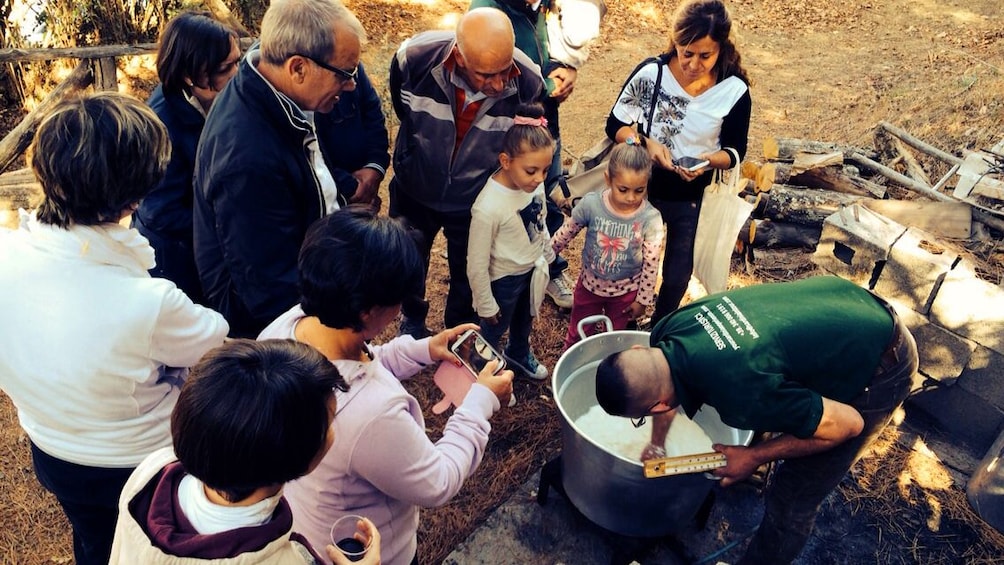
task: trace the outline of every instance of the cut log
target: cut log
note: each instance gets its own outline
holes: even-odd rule
[[[741,176],[745,178],[750,179],[755,181],[759,172],[760,166],[759,164],[749,161],[744,161],[741,165]]]
[[[826,154],[802,153],[796,154],[791,168],[792,174],[798,174],[813,169],[835,165],[843,165],[843,155],[840,151]]]
[[[756,189],[760,191],[769,190],[774,184],[791,184],[837,191],[854,195],[879,198],[885,197],[885,187],[855,175],[850,168],[831,166],[809,169],[799,174],[793,173],[794,165],[780,162],[772,162],[762,165],[756,184]]]
[[[972,232],[972,210],[970,205],[960,202],[947,202],[920,200],[866,200],[861,201],[863,206],[894,221],[907,227],[915,227],[942,237],[960,239],[968,239]]]
[[[821,226],[825,218],[837,211],[841,208],[862,200],[863,196],[847,194],[831,190],[796,187],[778,184],[773,186],[768,192],[762,193],[764,197],[753,212],[754,217],[765,218],[781,222],[788,222],[815,227]]]
[[[821,226],[810,226],[792,223],[778,222],[767,219],[750,219],[740,233],[740,238],[754,247],[767,248],[802,248],[813,249],[818,243],[821,232]]]
[[[868,156],[875,157],[875,153],[870,150],[843,144],[791,138],[766,138],[763,143],[763,149],[764,157],[769,160],[793,161],[798,153],[810,153],[827,154],[835,152],[841,152],[845,158],[856,152]]]
[[[30,144],[36,128],[55,105],[67,96],[88,86],[92,83],[93,79],[90,62],[85,60],[80,62],[67,78],[62,82],[32,111],[0,141],[0,172],[6,170],[25,150]]]

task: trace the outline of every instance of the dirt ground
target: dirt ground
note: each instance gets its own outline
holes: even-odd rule
[[[776,135],[870,146],[875,125],[884,119],[949,152],[989,147],[1004,135],[1004,25],[999,0],[848,0],[731,0],[737,44],[752,81],[753,111],[747,160],[758,161],[763,140]],[[840,541],[847,531],[873,527],[881,533],[873,556],[876,563],[992,563],[1004,554],[1004,541],[969,512],[960,486],[935,464],[919,471],[907,463],[914,456],[888,447],[859,465],[828,504],[850,504],[858,511],[850,523],[819,523],[819,532],[835,549],[818,563],[841,562]],[[517,382],[518,407],[496,415],[485,461],[458,496],[443,508],[424,510],[418,544],[423,563],[437,563],[499,504],[542,465],[560,453],[559,423],[549,383]],[[587,65],[581,71],[575,93],[562,108],[562,129],[567,163],[601,136],[605,117],[629,71],[643,58],[664,51],[669,20],[676,1],[613,0],[600,38]],[[0,394],[0,564],[69,563],[73,560],[68,526],[53,498],[42,491],[33,477],[27,443],[8,399]],[[451,26],[468,3],[455,0],[347,0],[370,34],[362,57],[379,87],[385,85],[387,62],[401,40],[422,29]],[[733,273],[732,285],[803,277],[814,272],[803,251],[761,252],[753,275]],[[548,304],[535,326],[533,346],[548,367],[555,366],[568,317]],[[429,325],[441,328],[441,301],[447,281],[444,262],[436,253],[428,291],[434,305]],[[418,378],[407,386],[427,407],[439,399],[429,380]],[[945,164],[920,156],[932,179],[948,171]],[[430,435],[437,438],[446,419],[426,413]],[[990,258],[999,257],[999,242],[972,244]],[[989,268],[988,277],[1000,284],[1002,268]],[[575,268],[577,247],[565,253]]]

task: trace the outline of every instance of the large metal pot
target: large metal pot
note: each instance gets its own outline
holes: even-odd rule
[[[556,402],[562,416],[562,485],[569,499],[580,512],[597,525],[619,534],[637,537],[658,537],[680,530],[693,520],[715,482],[699,473],[645,479],[641,462],[620,456],[586,435],[573,422],[598,403],[595,396],[595,368],[607,355],[638,345],[649,346],[649,333],[639,331],[613,331],[588,337],[568,349],[557,362],[552,379]],[[734,445],[749,445],[753,433],[726,426],[712,407],[704,406],[694,417],[713,442]]]

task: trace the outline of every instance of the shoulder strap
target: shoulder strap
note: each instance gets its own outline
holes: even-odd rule
[[[651,137],[651,129],[659,98],[660,89],[663,72],[663,68],[668,62],[668,54],[661,54],[655,57],[651,57],[645,60],[642,65],[653,63],[657,64],[657,72],[652,95],[652,99],[645,130],[638,132],[647,137]]]

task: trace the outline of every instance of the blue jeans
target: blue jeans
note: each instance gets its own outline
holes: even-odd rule
[[[878,437],[889,421],[892,414],[908,396],[918,364],[916,344],[907,327],[896,317],[894,322],[898,325],[900,341],[891,345],[897,361],[893,366],[878,370],[865,390],[850,403],[864,418],[864,428],[859,435],[827,451],[783,461],[777,468],[764,494],[765,502],[764,518],[739,565],[786,564],[794,560],[802,550],[813,528],[817,512],[825,498],[840,482],[868,446]]]
[[[530,354],[529,340],[532,324],[532,318],[530,310],[530,284],[533,270],[523,274],[503,277],[491,283],[492,293],[500,308],[498,324],[490,324],[481,319],[481,333],[494,348],[499,349],[499,342],[506,329],[510,330],[505,355],[520,363],[524,363]]]
[[[74,558],[77,565],[107,565],[111,551],[118,511],[118,499],[125,484],[132,472],[133,468],[102,468],[79,465],[56,458],[44,452],[31,442],[33,466],[39,483],[57,498],[73,529]]]
[[[699,201],[681,201],[651,200],[652,205],[660,211],[663,221],[666,225],[666,240],[662,272],[662,281],[652,318],[653,324],[677,309],[686,291],[693,270],[696,230],[701,207]]]

